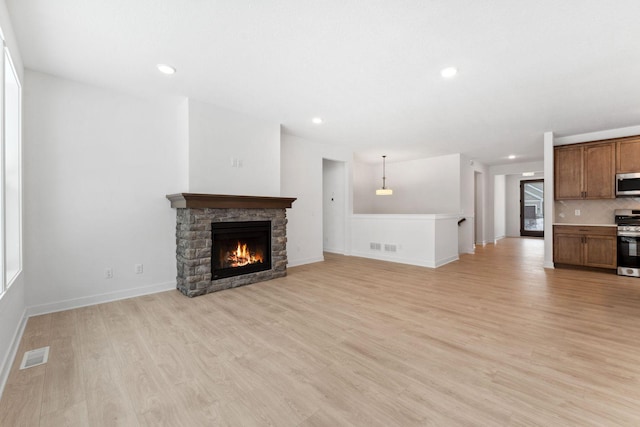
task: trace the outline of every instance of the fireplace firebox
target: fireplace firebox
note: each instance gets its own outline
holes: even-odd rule
[[[245,221],[241,222],[215,222],[211,224],[212,242],[211,265],[211,279],[214,280],[262,271],[271,269],[271,221]]]

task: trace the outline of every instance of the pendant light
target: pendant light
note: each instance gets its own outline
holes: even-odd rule
[[[391,195],[393,194],[393,190],[388,188],[386,188],[385,183],[386,185],[385,167],[385,163],[386,155],[382,155],[383,161],[383,175],[382,180],[383,178],[383,183],[382,188],[376,190],[376,195]]]

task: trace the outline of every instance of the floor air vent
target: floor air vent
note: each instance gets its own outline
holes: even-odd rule
[[[49,346],[48,346],[32,350],[25,352],[22,362],[19,369],[24,369],[40,365],[47,363],[48,359],[49,350]]]

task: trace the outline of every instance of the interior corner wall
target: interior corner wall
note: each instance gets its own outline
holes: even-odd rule
[[[190,99],[188,107],[189,124],[188,128],[189,140],[189,192],[199,193],[267,196],[280,196],[280,123],[273,123]]]
[[[281,142],[281,195],[287,197],[297,197],[291,208],[287,210],[287,253],[289,266],[293,266],[316,262],[323,260],[323,159],[327,159],[345,162],[347,178],[352,176],[352,152],[341,147],[317,143],[298,137],[282,133]],[[346,200],[345,225],[345,247],[348,253],[350,246],[350,227],[346,217],[348,212],[352,212],[353,207],[350,177],[345,184],[347,189]]]
[[[367,164],[359,162],[354,165],[354,190],[354,213],[359,214],[443,214],[460,213],[460,154],[405,161],[394,162],[387,159],[386,166],[386,186],[394,191],[392,196],[376,196],[374,191],[382,186],[382,161],[378,164]]]
[[[176,275],[175,252],[175,209],[171,208],[165,195],[184,191],[187,185],[185,167],[179,160],[184,156],[184,140],[176,119],[179,115],[179,101],[141,98],[28,70],[25,74],[24,118],[25,264],[26,299],[30,314],[43,313],[174,288]],[[143,264],[143,274],[135,274],[134,264]],[[105,278],[105,268],[112,268],[113,278]]]

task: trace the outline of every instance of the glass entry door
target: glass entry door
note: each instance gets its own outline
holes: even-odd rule
[[[520,235],[525,236],[544,237],[544,180],[529,180],[520,182]]]

